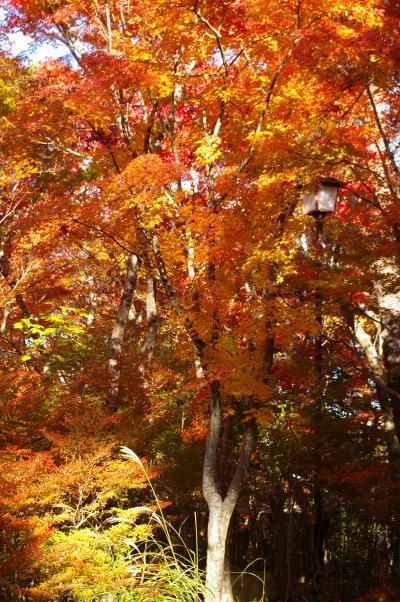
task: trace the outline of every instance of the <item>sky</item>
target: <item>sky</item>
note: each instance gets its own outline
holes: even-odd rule
[[[30,37],[18,32],[17,33],[13,33],[8,36],[13,56],[14,55],[23,55],[29,63],[36,63],[44,60],[48,58],[58,58],[65,55],[68,51],[66,47],[61,43],[55,46],[48,44],[40,44],[33,49],[29,47],[33,41]]]
[[[48,58],[57,58],[65,55],[67,51],[64,45],[60,44],[53,46],[47,43],[40,44],[33,48],[33,39],[20,32],[15,32],[8,35],[9,46],[6,50],[11,50],[12,55],[23,55],[27,62],[32,63],[43,61]],[[4,9],[0,7],[0,22],[4,23],[6,16]]]

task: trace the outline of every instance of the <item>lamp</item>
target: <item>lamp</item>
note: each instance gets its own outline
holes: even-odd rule
[[[303,210],[303,214],[308,215],[312,215],[316,221],[316,228],[315,233],[317,245],[324,246],[322,238],[322,221],[326,214],[331,213],[335,211],[339,188],[345,186],[347,183],[335,178],[326,176],[320,176],[317,184],[313,192],[306,194],[302,196]]]

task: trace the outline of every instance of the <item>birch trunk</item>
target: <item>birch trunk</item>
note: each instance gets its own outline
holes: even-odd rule
[[[109,355],[108,364],[108,388],[106,402],[106,409],[109,414],[115,413],[118,407],[119,389],[119,385],[121,369],[121,358],[124,335],[130,309],[140,267],[141,261],[138,256],[133,254],[129,256],[127,264],[127,270],[123,292],[115,322],[112,330]]]

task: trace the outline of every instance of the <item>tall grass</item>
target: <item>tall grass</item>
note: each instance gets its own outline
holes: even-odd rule
[[[154,524],[154,534],[143,544],[139,545],[128,538],[124,538],[124,543],[130,547],[131,551],[128,561],[129,565],[128,569],[135,581],[131,598],[132,602],[199,602],[204,600],[205,588],[204,581],[204,572],[199,569],[199,562],[197,532],[197,525],[195,525],[196,540],[195,551],[188,548],[179,531],[170,524],[163,513],[162,506],[151,481],[141,460],[133,451],[126,447],[121,447],[121,453],[125,458],[139,465],[147,480],[155,502],[156,510],[146,507],[136,508],[139,512],[148,514],[150,522]],[[129,520],[116,518],[111,520]],[[161,537],[157,537],[157,532],[161,533]]]

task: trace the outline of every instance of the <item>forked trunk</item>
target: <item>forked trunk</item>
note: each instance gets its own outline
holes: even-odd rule
[[[209,430],[206,441],[206,448],[203,469],[203,493],[209,509],[208,538],[206,569],[206,602],[232,602],[231,588],[224,586],[224,578],[227,537],[230,521],[243,484],[247,476],[251,453],[254,445],[255,433],[255,425],[249,424],[245,431],[235,473],[230,483],[224,498],[220,491],[220,484],[218,476],[218,449],[221,430],[221,407],[219,383],[215,381],[211,385],[211,391],[212,397],[211,401]]]

